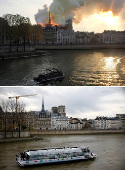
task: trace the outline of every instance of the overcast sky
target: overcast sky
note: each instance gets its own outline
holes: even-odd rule
[[[112,117],[116,115],[117,113],[124,114],[125,114],[125,87],[55,87],[51,86],[53,87],[0,87],[0,99],[8,99],[9,96],[24,95],[34,94],[38,94],[37,96],[25,97],[19,99],[19,101],[25,103],[26,105],[26,109],[29,110],[40,111],[42,106],[42,95],[44,95],[45,107],[46,110],[50,110],[54,106],[65,105],[66,107],[66,112],[68,117],[86,118],[90,119],[92,118],[96,118],[96,116],[108,116]]]

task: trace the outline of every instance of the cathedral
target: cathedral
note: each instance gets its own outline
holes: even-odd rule
[[[44,105],[44,96],[42,99],[42,108],[38,115],[35,116],[35,126],[34,126],[36,130],[50,130],[51,128],[51,114],[47,111],[45,110]]]
[[[58,25],[53,25],[52,22],[50,12],[49,13],[49,20],[48,24],[45,25],[47,26],[42,26],[43,34],[43,44],[66,44],[73,43],[75,40],[75,32],[73,31],[72,20],[70,19],[66,21],[66,25],[65,26],[61,26],[57,24]]]

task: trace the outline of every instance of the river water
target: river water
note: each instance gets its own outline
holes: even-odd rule
[[[55,50],[49,51],[49,55],[31,57],[25,56],[21,58],[8,59],[4,60],[5,61],[0,60],[0,86],[24,86],[28,85],[30,86],[35,85],[32,78],[36,76],[44,70],[47,69],[57,68],[62,71],[65,75],[65,77],[63,81],[54,83],[54,85],[65,86],[73,86],[71,85],[78,86],[114,86],[125,86],[125,49],[109,50],[105,49],[107,50]]]
[[[77,170],[75,169],[82,170],[124,170],[125,168],[125,135],[123,134],[118,134],[114,135],[71,135],[43,136],[43,140],[39,141],[24,142],[20,143],[0,144],[0,170],[19,170],[20,168],[16,163],[15,158],[16,160],[16,155],[25,150],[30,149],[49,147],[59,147],[66,146],[64,147],[81,146],[86,146],[88,147],[97,154],[97,158],[94,160],[64,164],[56,165],[52,165],[35,167],[25,168],[25,170],[31,169],[32,170]]]

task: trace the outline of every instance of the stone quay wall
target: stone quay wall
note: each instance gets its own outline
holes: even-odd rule
[[[78,44],[74,45],[76,44],[71,45],[65,44],[67,45],[37,45],[36,50],[94,50],[98,49],[96,50],[103,49],[125,49],[125,44],[90,44],[86,45],[82,44]]]
[[[83,130],[79,131],[35,131],[31,132],[31,136],[35,136],[48,135],[92,135],[97,134],[95,135],[100,134],[125,134],[125,130]]]
[[[125,134],[125,130],[121,129],[123,130],[80,130],[76,131],[70,130],[72,131],[68,130],[70,131],[65,130],[67,131],[55,131],[49,130],[51,131],[47,130],[49,131],[36,131],[28,132],[30,131],[21,132],[20,135],[21,138],[35,137],[39,137],[43,135],[92,135],[107,134]],[[6,138],[19,138],[19,132],[6,132]],[[0,139],[4,139],[5,137],[5,132],[0,132]]]
[[[19,132],[6,132],[6,138],[12,138],[13,135],[13,138],[18,138],[19,136]],[[30,137],[30,132],[20,132],[20,136],[21,138],[25,138]],[[0,139],[4,139],[5,137],[5,132],[0,132]]]
[[[0,54],[2,54],[9,53],[10,49],[9,45],[5,45],[7,46],[0,45]],[[34,51],[35,49],[35,47],[31,46],[27,46],[26,44],[25,49],[26,51],[31,52],[29,51]],[[16,52],[17,50],[17,48],[14,44],[13,46],[12,44],[11,49],[12,52]],[[19,46],[18,49],[19,52],[23,52],[24,51],[24,47],[23,46]]]

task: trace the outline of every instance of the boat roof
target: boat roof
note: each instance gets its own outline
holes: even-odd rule
[[[80,152],[81,152],[81,149],[88,149],[85,147],[75,147],[67,148],[69,147],[65,148],[66,147],[62,148],[50,148],[44,149],[46,148],[42,149],[30,150],[25,151],[26,154],[30,156],[43,155],[48,155],[53,154],[53,155],[57,154],[61,154],[65,153],[63,154],[67,153]]]

